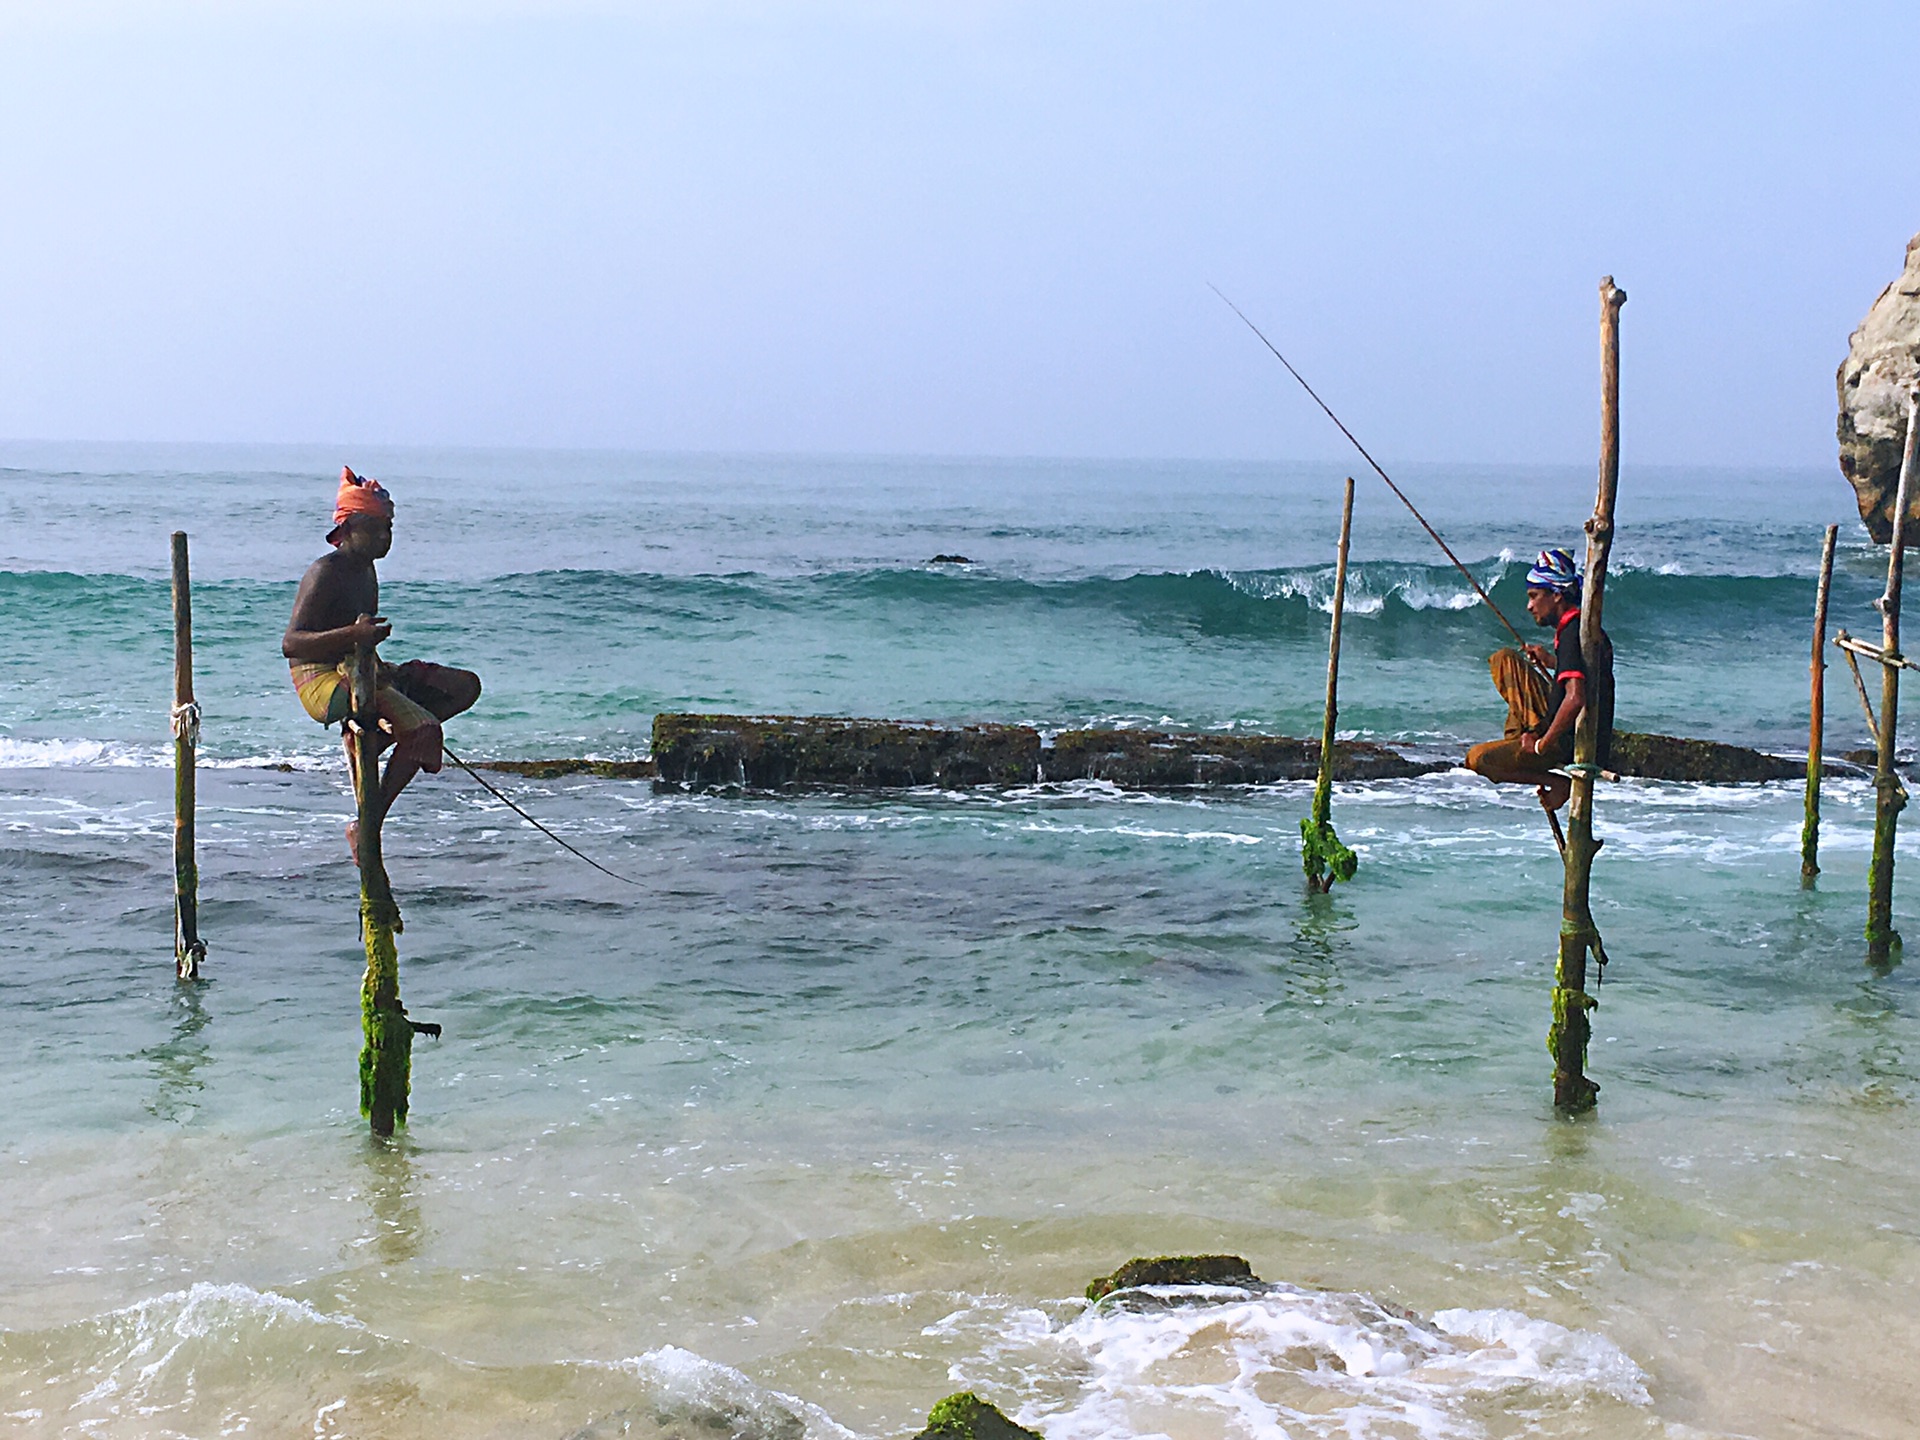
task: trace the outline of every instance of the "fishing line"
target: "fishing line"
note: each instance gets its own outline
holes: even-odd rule
[[[1494,602],[1472,573],[1412,502],[1299,372],[1246,314],[1217,287],[1209,283],[1209,287],[1247,326],[1286,369],[1354,447],[1365,461],[1401,501],[1460,572],[1475,592],[1519,644],[1521,654],[1529,666],[1544,679],[1549,678],[1523,637]],[[1566,853],[1566,842],[1557,814],[1551,809],[1546,810],[1557,848],[1564,860]],[[1607,960],[1596,927],[1594,934],[1594,947],[1602,980]]]
[[[621,882],[640,888],[645,888],[640,882],[613,871],[579,850],[526,812],[445,745],[443,739],[441,747],[443,753],[488,792],[528,823],[566,850],[596,870]]]
[[[1217,287],[1209,283],[1209,287],[1248,327],[1280,362],[1349,441],[1372,469],[1402,502],[1468,582],[1477,596],[1490,609],[1518,643],[1528,664],[1544,675],[1543,670],[1528,648],[1528,643],[1495,603],[1480,583],[1419,510],[1305,379],[1249,317]]]

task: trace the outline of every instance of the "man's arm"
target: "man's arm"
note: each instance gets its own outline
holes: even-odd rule
[[[1523,736],[1521,747],[1523,753],[1537,753],[1551,747],[1561,736],[1571,732],[1586,701],[1586,681],[1583,675],[1574,674],[1566,676],[1566,689],[1561,705],[1551,718],[1545,731],[1537,737]]]
[[[283,654],[288,660],[332,664],[347,658],[362,643],[378,644],[391,634],[391,626],[378,617],[360,618],[347,625],[328,625],[330,615],[337,612],[340,598],[338,580],[323,559],[309,568],[296,593],[291,619],[283,638]]]

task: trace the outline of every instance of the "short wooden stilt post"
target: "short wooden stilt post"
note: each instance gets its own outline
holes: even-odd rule
[[[363,1046],[360,1058],[360,1108],[375,1135],[389,1136],[407,1120],[410,1084],[410,1054],[413,1031],[400,1000],[396,937],[403,927],[383,863],[382,846],[383,803],[378,752],[377,661],[373,646],[361,646],[355,653],[351,682],[355,734],[353,748],[357,797],[357,856],[361,885],[360,914],[367,961],[362,990]]]
[[[1599,938],[1590,907],[1591,866],[1600,845],[1593,828],[1593,784],[1597,769],[1598,711],[1591,689],[1576,724],[1565,856],[1563,908],[1548,1047],[1554,1058],[1554,1104],[1565,1113],[1593,1109],[1599,1088],[1584,1072],[1591,1030],[1589,1012],[1597,1002],[1585,990],[1588,953],[1600,956]],[[1619,312],[1627,297],[1609,275],[1600,281],[1603,400],[1601,460],[1595,511],[1587,523],[1587,564],[1580,610],[1580,642],[1591,669],[1602,673],[1602,604],[1613,531],[1619,464]]]
[[[1830,525],[1826,530],[1817,586],[1810,673],[1810,725],[1802,839],[1802,884],[1810,885],[1819,872],[1818,858],[1819,836],[1819,796],[1823,762],[1825,649],[1830,585],[1839,525]]]
[[[1357,869],[1357,855],[1338,840],[1330,819],[1331,791],[1334,769],[1338,671],[1355,486],[1351,475],[1346,480],[1333,593],[1329,659],[1318,775],[1310,816],[1301,822],[1303,862],[1309,893],[1328,893],[1335,880],[1350,881]]]
[[[171,582],[174,631],[174,700],[170,716],[175,752],[175,813],[174,846],[176,942],[176,976],[180,980],[198,979],[207,947],[198,932],[198,875],[195,849],[196,755],[201,716],[194,696],[192,666],[192,630],[188,540],[186,532],[173,532],[171,539]]]
[[[1844,626],[1836,632],[1833,643],[1841,650],[1848,666],[1863,713],[1869,735],[1877,738],[1879,731],[1878,721],[1874,715],[1858,662],[1852,647],[1855,642]]]
[[[1907,517],[1916,441],[1920,436],[1920,390],[1909,396],[1906,435],[1891,527],[1888,575],[1885,592],[1877,603],[1883,617],[1882,659],[1882,699],[1878,718],[1875,827],[1869,877],[1869,899],[1866,931],[1869,963],[1886,964],[1902,942],[1892,923],[1894,852],[1898,816],[1908,797],[1894,765],[1900,664],[1900,613]]]

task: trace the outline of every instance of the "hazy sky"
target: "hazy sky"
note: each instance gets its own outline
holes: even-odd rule
[[[131,3],[0,0],[0,437],[520,444],[688,449],[1324,458],[1340,440],[1206,287],[1215,282],[1253,314],[1383,459],[1578,460],[1595,450],[1597,279],[1611,271],[1625,288],[1625,446],[1630,462],[1832,463],[1835,365],[1920,225],[1920,139],[1912,122],[1920,4],[1754,0],[1349,0],[1139,4],[1127,0],[820,3]]]

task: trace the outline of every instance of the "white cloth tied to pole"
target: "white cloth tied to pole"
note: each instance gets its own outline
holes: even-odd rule
[[[176,704],[171,709],[170,715],[172,736],[177,740],[184,740],[191,746],[197,746],[200,737],[201,721],[201,711],[197,701],[190,701],[183,704]]]

